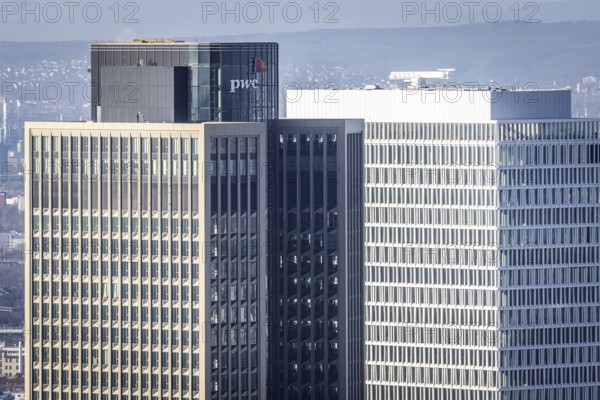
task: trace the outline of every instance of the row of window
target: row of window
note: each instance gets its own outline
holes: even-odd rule
[[[470,190],[455,188],[451,189],[447,188],[400,187],[372,187],[367,185],[365,192],[365,205],[367,208],[372,207],[380,207],[383,205],[394,207],[405,206],[414,206],[425,205],[433,207],[439,207],[442,205],[451,205],[455,207],[459,205],[467,207],[495,207],[497,204],[497,192],[493,190],[479,189],[468,188]]]
[[[366,143],[376,140],[409,141],[438,141],[442,140],[453,141],[487,141],[492,142],[496,141],[497,129],[497,125],[492,123],[392,123],[370,122],[366,124]]]
[[[487,269],[480,267],[475,269],[470,266],[461,268],[459,267],[452,268],[448,267],[430,266],[379,266],[373,265],[366,269],[368,285],[366,286],[385,284],[390,285],[395,288],[402,286],[412,285],[416,286],[433,285],[439,287],[443,285],[448,286],[468,286],[474,288],[495,288],[497,280],[497,272],[494,265],[490,265]]]
[[[433,166],[426,167],[410,165],[401,165],[387,166],[378,164],[367,168],[366,175],[366,187],[380,185],[409,186],[414,185],[427,186],[455,186],[473,189],[472,187],[486,187],[493,188],[497,186],[506,187],[539,186],[547,185],[558,186],[594,184],[594,178],[598,173],[598,168],[564,167],[560,169],[551,168],[541,169],[533,164],[522,168],[504,169],[496,169],[488,167],[477,168],[470,166],[450,166],[434,168]]]
[[[134,258],[147,256],[178,257],[201,257],[201,250],[204,254],[215,251],[215,246],[207,243],[201,243],[188,239],[184,241],[151,240],[103,239],[74,238],[72,239],[64,238],[60,241],[56,238],[51,241],[49,237],[40,240],[39,236],[33,240],[32,249],[33,253],[61,254],[65,257],[78,258],[81,251],[81,257],[89,259],[97,257],[124,256],[130,256]],[[256,240],[243,239],[240,244],[240,257],[245,258],[249,253],[254,255],[258,252]],[[229,251],[237,253],[237,242],[235,246],[231,246]]]
[[[124,137],[104,136],[100,137],[76,136],[45,136],[32,136],[32,151],[75,153],[80,151],[84,153],[91,151],[93,153],[123,153],[162,154],[187,154],[191,153],[198,154],[199,150],[200,139],[194,138],[190,139],[177,137],[172,138]],[[227,140],[229,139],[229,149],[233,154],[239,149],[239,153],[257,153],[257,138],[222,138],[220,142],[220,154],[227,153]],[[211,154],[217,154],[217,138],[211,138],[210,143]]]
[[[458,231],[454,240],[447,240],[446,244],[442,244],[443,248],[430,248],[418,247],[419,242],[414,239],[410,241],[403,247],[388,245],[383,240],[377,243],[367,242],[366,247],[367,264],[372,266],[386,264],[405,266],[401,264],[416,264],[454,266],[473,266],[488,267],[495,266],[499,261],[503,266],[508,264],[496,250],[473,249],[479,247],[495,247],[494,231],[483,232],[473,241],[465,240],[465,235],[461,235],[462,231]],[[463,238],[463,242],[459,242],[458,238]],[[441,231],[430,230],[431,233]],[[430,239],[429,235],[422,235]]]
[[[572,166],[590,164],[598,164],[600,161],[600,145],[596,144],[586,143],[537,144],[533,145],[522,143],[515,144],[503,144],[499,145],[501,166],[521,166],[528,165],[535,166],[550,165],[548,166],[563,165]]]
[[[176,392],[180,390],[184,392],[192,391],[198,394],[202,389],[199,384],[199,376],[181,376],[181,387],[179,375],[161,374],[163,375],[145,373],[135,374],[112,372],[113,373],[93,371],[89,374],[76,371],[66,371],[51,374],[51,378],[48,370],[44,369],[40,371],[34,369],[32,378],[34,387],[40,384],[44,385],[81,386],[82,390],[100,388],[109,388],[135,391],[140,388],[143,391],[150,390],[155,391],[159,390],[159,381],[163,391]],[[81,399],[88,396],[87,394],[81,394]],[[75,399],[76,394],[72,394],[70,398]],[[61,400],[66,399],[61,392]],[[44,392],[45,395],[49,392]]]
[[[117,350],[77,348],[78,347],[64,348],[46,347],[42,348],[41,355],[38,346],[34,346],[32,359],[34,363],[46,363],[62,364],[64,369],[81,370],[82,373],[86,373],[86,366],[97,367],[115,367],[120,366],[124,368],[130,367],[153,368],[181,368],[186,370],[190,368],[196,370],[201,367],[199,352],[180,351],[176,349],[170,352],[127,350]],[[169,332],[163,330],[162,337],[166,347],[169,343]],[[158,331],[153,331],[153,344],[158,344]],[[200,345],[200,341],[197,337],[193,342],[196,349]],[[185,336],[188,332],[182,332]],[[173,346],[179,347],[179,343]],[[123,335],[127,334],[124,329]],[[173,338],[174,333],[170,333]],[[116,340],[118,341],[118,334]]]
[[[499,259],[501,267],[522,268],[528,266],[543,266],[547,268],[554,266],[561,266],[576,267],[581,264],[586,265],[588,264],[597,265],[600,258],[600,249],[597,244],[583,241],[578,246],[568,245],[564,245],[558,248],[557,244],[563,244],[564,241],[556,241],[553,246],[546,246],[542,247],[526,240],[527,236],[520,235],[522,239],[520,242],[514,241],[515,245],[518,249],[504,250],[499,251]],[[568,229],[556,229],[557,233],[554,237],[562,237],[557,234],[568,230]]]
[[[374,365],[380,362],[389,362],[397,364],[429,364],[434,369],[444,366],[468,365],[472,368],[480,368],[493,369],[497,367],[497,352],[493,350],[461,349],[442,347],[418,347],[406,346],[405,344],[396,343],[396,344],[383,346],[375,343],[367,348],[367,364]]]
[[[502,326],[513,326],[528,325],[532,326],[551,325],[559,325],[598,324],[600,321],[600,308],[593,304],[587,304],[582,306],[577,306],[563,307],[519,309],[504,309],[500,310],[500,318]]]
[[[476,389],[461,389],[445,387],[421,386],[414,386],[407,384],[394,384],[390,382],[382,386],[380,382],[368,381],[367,388],[368,398],[374,400],[399,400],[410,399],[427,400],[450,399],[473,400],[568,400],[595,399],[600,397],[600,387],[590,385],[574,387],[534,388],[520,387],[501,392],[495,387],[491,387]]]
[[[413,169],[430,168],[464,167],[485,169],[490,167],[494,169],[497,167],[496,160],[496,147],[492,142],[488,145],[483,144],[451,143],[440,144],[439,142],[432,144],[422,141],[413,144],[399,141],[387,141],[383,142],[367,141],[365,148],[366,164],[367,169],[377,166],[387,166],[392,167],[397,165]]]
[[[504,208],[501,212],[499,225],[508,227],[513,226],[558,224],[593,223],[597,219],[600,212],[600,208],[593,205],[598,203],[600,188],[574,188],[560,189],[501,190],[500,194],[500,205]],[[448,207],[438,204],[435,208],[427,207],[416,207],[406,208],[399,204],[386,207],[372,205],[366,209],[366,224],[389,225],[405,224],[416,225],[449,225],[494,226],[498,223],[496,219],[496,211],[492,209],[481,209]],[[535,206],[535,208],[522,209],[523,206]],[[562,208],[550,207],[555,204],[563,206]],[[520,207],[512,210],[508,207]],[[397,191],[401,189],[391,189]]]
[[[151,344],[157,355],[161,353],[163,358],[173,353],[164,348],[169,346],[185,348],[184,352],[188,351],[191,346],[195,352],[209,340],[212,346],[217,347],[220,339],[221,345],[226,346],[229,342],[232,346],[241,345],[256,345],[261,333],[256,323],[251,323],[219,331],[214,326],[210,332],[193,331],[172,329],[151,329],[145,328],[140,331],[136,328],[116,328],[89,326],[82,327],[63,325],[59,330],[59,326],[36,328],[33,332],[33,339],[34,343],[33,360],[39,362],[40,340],[44,342],[44,347],[41,347],[42,355],[41,362],[50,362],[50,356],[53,363],[63,362],[68,363],[68,355],[64,354],[72,348],[73,365],[78,363],[79,348],[82,348],[84,364],[88,364],[87,351],[88,347],[94,348],[101,344],[105,353],[107,345],[114,349],[131,347],[133,353],[144,350]],[[55,346],[60,343],[61,348],[48,346],[50,341]],[[117,358],[113,357],[113,365],[117,365]],[[61,352],[63,361],[59,360],[59,349]],[[97,350],[92,350],[92,355],[97,354]],[[103,359],[108,362],[108,356]],[[138,366],[137,361],[132,365]]]
[[[186,302],[190,301],[198,302],[199,286],[194,286],[190,287],[186,285],[178,286],[163,282],[163,286],[156,284],[141,284],[143,285],[124,283],[120,284],[116,283],[95,283],[81,282],[81,292],[79,282],[72,282],[64,281],[60,282],[54,281],[51,283],[45,280],[41,282],[41,294],[39,290],[39,282],[34,282],[34,286],[32,290],[34,296],[53,297],[57,298],[62,297],[74,303],[80,300],[84,302],[88,299],[95,301],[101,299],[105,301],[121,299],[124,300],[142,301],[151,300],[155,301],[159,300],[163,301]],[[248,286],[242,286],[244,289]],[[250,293],[253,294],[252,288]],[[131,291],[131,298],[129,294]]]
[[[552,267],[548,265],[545,265],[533,268],[526,268],[500,269],[500,286],[507,288],[513,286],[543,286],[566,285],[595,284],[600,284],[600,272],[597,266],[580,266],[558,267]]]
[[[500,352],[500,368],[510,369],[511,368],[518,369],[529,368],[535,368],[565,364],[570,365],[596,364],[600,364],[600,352],[597,346],[583,347],[566,347],[546,348],[515,350],[504,350]]]
[[[515,387],[540,386],[561,385],[591,385],[596,384],[600,378],[600,367],[596,365],[573,367],[575,366],[562,366],[558,368],[544,368],[534,369],[536,368],[502,371],[502,386],[506,388]]]
[[[600,203],[600,189],[596,184],[591,186],[542,188],[534,189],[523,188],[515,189],[503,188],[499,191],[500,195],[500,206],[504,208],[517,207],[535,207],[541,209],[560,206],[566,206],[574,209],[578,206],[583,207],[587,207]]]
[[[123,233],[160,234],[158,233],[176,235],[180,234],[185,235],[191,234],[196,236],[199,232],[199,218],[189,219],[185,217],[181,219],[168,217],[159,219],[155,217],[151,218],[140,218],[135,216],[131,218],[123,217],[124,218],[103,216],[77,216],[41,215],[41,228],[44,233],[51,231],[54,233],[60,232],[73,234],[84,233]],[[40,229],[40,216],[34,214],[32,218],[32,226],[34,234],[38,233]],[[242,214],[240,219],[241,227],[246,227],[248,222],[246,214]],[[251,216],[250,219],[255,221],[256,216]]]
[[[538,226],[542,227],[556,225],[597,225],[600,220],[600,206],[593,206],[589,205],[585,207],[574,207],[535,209],[515,209],[501,210],[501,214],[500,227],[517,227],[530,226],[534,227]]]
[[[130,278],[135,279],[139,278],[168,279],[176,280],[180,278],[184,280],[191,278],[195,280],[199,279],[200,273],[200,266],[196,263],[189,264],[185,263],[178,263],[174,264],[151,262],[136,262],[100,261],[53,259],[45,258],[41,260],[41,269],[39,257],[34,257],[32,261],[32,268],[33,274],[54,275],[50,279],[57,279],[61,274],[63,278],[76,278],[81,277],[87,279],[91,277],[114,278],[120,277],[125,279]],[[241,279],[245,279],[249,271],[252,279],[256,278],[256,263],[233,263],[232,268],[239,269]],[[49,281],[44,281],[47,285]]]
[[[394,366],[373,365],[367,368],[367,373],[366,380],[372,383],[376,382],[381,383],[410,382],[410,384],[415,384],[431,386],[436,384],[437,386],[444,385],[480,387],[484,388],[496,386],[498,384],[497,379],[497,373],[494,371],[450,368],[446,367],[442,368],[434,368],[430,366],[424,367]]]
[[[485,166],[481,167],[477,166],[471,167],[458,166],[454,165],[446,166],[426,166],[404,165],[386,165],[378,164],[371,166],[367,166],[366,177],[366,183],[368,186],[379,185],[410,185],[451,186],[466,186],[487,187],[492,188],[500,182],[505,172],[498,170],[493,167]]]
[[[367,266],[383,266],[388,265],[405,267],[411,264],[434,265],[447,267],[452,266],[477,265],[481,267],[492,267],[497,265],[503,267],[519,267],[540,265],[553,266],[572,266],[597,263],[600,258],[600,252],[597,245],[588,241],[580,241],[586,245],[574,246],[554,247],[558,244],[563,244],[563,241],[556,241],[553,246],[541,247],[520,235],[512,242],[517,249],[501,250],[489,249],[491,250],[477,249],[479,247],[496,247],[495,241],[488,238],[495,233],[490,231],[480,237],[487,238],[487,242],[483,239],[471,241],[466,240],[462,242],[452,240],[442,244],[443,248],[436,247],[432,248],[418,247],[418,241],[412,241],[402,246],[385,245],[385,240],[378,243],[366,242]]]
[[[525,168],[505,169],[500,170],[498,185],[503,187],[540,186],[567,186],[578,185],[576,186],[588,185],[592,186],[597,185],[598,175],[600,171],[599,167],[584,167],[574,166],[554,168],[541,168],[533,165]]]
[[[484,349],[489,348],[507,347],[542,346],[546,344],[543,340],[552,333],[544,333],[544,337],[532,327],[526,329],[500,330],[491,324],[487,325],[462,323],[435,326],[431,325],[427,326],[425,324],[390,327],[367,326],[367,347],[378,345],[389,346],[397,341],[408,345],[412,348],[428,348],[432,346],[440,348],[448,347],[458,349],[465,347]],[[469,364],[464,364],[466,358],[462,358],[462,363],[455,364],[467,369]],[[444,361],[443,364],[456,362],[457,358],[453,361]]]
[[[576,245],[584,253],[590,247],[597,247],[600,239],[600,226],[596,227],[592,226],[582,227],[567,227],[550,229],[546,228],[534,228],[528,227],[528,224],[523,224],[521,228],[500,231],[499,238],[499,243],[502,248],[522,248],[539,249],[546,246],[552,246],[564,245],[560,247]],[[514,225],[508,221],[511,217],[504,214],[501,218],[502,222],[507,221],[507,224]],[[522,261],[527,264],[536,263],[534,258],[529,261]],[[570,250],[563,249],[566,255]]]
[[[401,207],[371,207],[366,211],[365,226],[372,226],[374,225],[379,227],[388,226],[393,227],[399,225],[434,225],[457,226],[461,225],[486,227],[496,225],[496,210],[488,209],[459,208],[439,205],[434,208],[428,207],[414,207],[409,208]]]
[[[180,155],[183,160],[177,161],[177,155],[173,155],[171,161],[164,159],[160,160],[156,159],[149,160],[145,158],[139,159],[104,159],[98,160],[96,156],[91,159],[63,158],[42,159],[34,157],[32,168],[32,177],[34,182],[58,182],[59,180],[76,182],[91,183],[109,182],[134,183],[156,181],[157,176],[163,176],[163,181],[168,180],[164,177],[171,176],[173,181],[184,183],[188,180],[176,178],[205,176],[227,175],[245,177],[257,176],[257,164],[255,159],[232,160],[228,165],[220,162],[218,166],[214,163],[208,162],[201,165],[198,160],[188,160],[188,155]]]
[[[45,320],[59,320],[63,323],[83,323],[108,322],[136,323],[140,322],[144,324],[149,322],[156,324],[160,322],[164,324],[190,324],[199,324],[205,322],[200,319],[200,314],[196,306],[190,305],[181,308],[175,307],[139,306],[114,306],[94,304],[51,304],[44,302],[32,305],[32,316],[37,321],[40,317]],[[241,323],[257,321],[257,310],[255,306],[240,305],[239,314]],[[221,322],[216,315],[213,323],[227,322],[227,314],[225,313]],[[234,317],[230,318],[237,320],[237,311]],[[233,311],[237,310],[237,306]]]
[[[404,223],[392,228],[373,226],[366,227],[366,240],[367,246],[378,244],[386,243],[402,245],[414,249],[402,255],[407,256],[417,254],[417,249],[420,245],[425,243],[431,246],[443,246],[444,248],[479,247],[495,247],[496,243],[496,231],[485,227],[480,227],[472,225],[465,225],[462,229],[458,225],[451,224],[444,228],[438,227],[417,227],[408,223]]]
[[[552,184],[556,185],[573,183],[573,180],[585,182],[586,176],[597,173],[598,167],[581,167],[576,163],[567,163],[569,175],[559,172],[565,168],[559,169],[555,168],[556,163],[548,163],[549,167],[540,170],[540,165],[533,163],[524,164],[522,160],[517,164],[500,167],[494,163],[484,164],[465,162],[454,162],[446,164],[436,163],[387,162],[383,160],[375,160],[370,164],[366,164],[366,184],[399,184],[408,185],[415,184],[428,185],[495,186],[499,184],[503,186],[535,185]],[[581,176],[574,171],[583,171]]]
[[[413,301],[414,306],[396,303],[387,305],[370,302],[366,304],[365,318],[368,328],[377,327],[377,321],[383,321],[400,324],[408,322],[423,327],[427,325],[437,325],[444,328],[461,326],[472,327],[497,327],[497,313],[493,310],[495,299],[490,299],[488,294],[488,304],[457,304],[456,300],[467,297],[469,291],[463,290],[461,296],[443,299],[445,308],[437,308],[439,304],[429,303],[417,303]],[[395,327],[385,326],[380,336],[378,331],[374,332],[374,338],[380,337],[384,340],[390,339],[397,334],[392,334]],[[408,292],[429,292],[429,290],[420,290],[416,289]],[[472,303],[477,299],[472,298]],[[431,293],[436,291],[432,288]],[[399,289],[404,292],[407,290]]]
[[[392,310],[402,310],[411,309],[406,305],[413,304],[434,304],[438,307],[451,306],[456,306],[491,307],[495,304],[496,292],[493,287],[486,290],[470,288],[465,289],[443,288],[439,288],[438,284],[445,281],[438,281],[439,283],[432,283],[435,287],[423,288],[425,287],[415,287],[397,286],[389,282],[384,283],[382,282],[376,286],[371,283],[367,286],[365,292],[367,302],[371,304],[376,303],[380,304],[384,303],[397,305],[402,303],[403,307],[393,306]],[[431,322],[438,323],[440,309],[431,309],[430,311],[434,316]],[[400,322],[404,320],[400,314],[397,319],[392,317],[390,319]],[[452,314],[450,310],[443,310],[444,313]],[[413,321],[411,318],[407,321]]]
[[[51,207],[55,211],[61,210],[66,211],[92,210],[113,211],[118,210],[122,212],[135,211],[176,211],[199,213],[200,193],[199,194],[200,178],[192,180],[191,185],[187,182],[163,182],[153,181],[148,184],[138,185],[127,181],[127,179],[112,183],[104,182],[92,185],[76,181],[58,180],[50,177],[51,184],[43,185],[36,184],[32,185],[32,205],[34,210],[40,207],[46,208]],[[247,190],[249,183],[241,183],[242,190]],[[257,182],[250,185],[253,189]]]
[[[587,283],[588,286],[579,286],[552,288],[504,289],[500,290],[500,305],[503,307],[534,307],[548,305],[558,306],[557,305],[597,303],[600,302],[600,286],[592,283]]]
[[[529,123],[504,123],[498,124],[498,139],[501,141],[526,141],[530,140],[543,141],[564,141],[571,144],[573,140],[598,140],[599,123],[595,121],[570,121],[568,122],[551,122]]]

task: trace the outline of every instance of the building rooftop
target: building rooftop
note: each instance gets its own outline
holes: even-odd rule
[[[105,46],[112,46],[135,45],[139,46],[148,45],[159,45],[163,46],[184,45],[217,45],[232,46],[246,44],[279,44],[276,42],[210,42],[188,41],[169,39],[134,39],[133,41],[125,42],[95,42],[91,44],[92,47],[100,45]]]
[[[285,97],[286,118],[361,118],[367,121],[388,122],[485,122],[505,120],[554,120],[571,118],[571,89],[549,90],[515,90],[485,86],[472,86],[442,85],[415,87],[393,87],[382,89],[373,84],[359,89],[325,90],[287,90]]]
[[[376,84],[372,84],[359,87],[344,89],[339,89],[339,91],[350,90],[368,91],[373,90],[393,91],[393,90],[416,91],[434,91],[438,90],[453,91],[472,91],[495,92],[550,92],[571,91],[571,87],[544,89],[533,89],[517,88],[506,86],[498,86],[479,84],[465,84],[450,83],[448,84],[428,84],[420,86],[401,86],[395,85],[383,86]]]

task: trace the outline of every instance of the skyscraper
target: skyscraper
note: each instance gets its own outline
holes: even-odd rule
[[[265,395],[266,337],[259,332],[266,315],[266,259],[259,257],[259,244],[265,240],[266,182],[258,177],[258,166],[265,158],[265,125],[261,123],[214,124],[27,123],[26,144],[27,162],[33,167],[27,183],[27,237],[32,251],[28,254],[26,323],[32,334],[27,344],[28,362],[27,386],[32,399],[44,399],[231,398],[235,396],[258,399]]]
[[[137,40],[129,43],[95,43],[91,45],[91,78],[92,120],[98,122],[166,122],[263,122],[278,119],[278,43],[202,43],[165,40]]]
[[[267,250],[260,247],[267,242],[267,124],[278,116],[277,43],[187,43],[171,41],[142,40],[129,43],[101,43],[92,45],[92,119],[98,123],[28,125],[28,164],[38,168],[28,179],[30,206],[27,213],[33,225],[28,238],[31,245],[27,322],[33,334],[30,344],[35,358],[28,371],[28,389],[34,398],[56,398],[60,387],[60,398],[103,398],[110,396],[138,398],[264,398],[266,394],[266,302]],[[261,122],[265,124],[193,124],[206,121]],[[77,346],[60,347],[67,340]]]
[[[265,399],[268,393],[273,398],[363,398],[363,279],[362,120],[278,121],[278,45],[274,43],[188,43],[166,40],[137,40],[131,43],[100,43],[92,45],[92,121],[88,123],[33,123],[26,126],[27,163],[33,167],[27,178],[27,239],[32,248],[27,257],[26,325],[32,333],[25,346],[33,358],[27,365],[27,390],[33,399],[103,400],[108,399]],[[287,181],[297,171],[298,180]],[[289,170],[284,174],[283,157]]]
[[[377,90],[307,91],[288,93],[287,116],[294,118],[365,118],[366,200],[366,397],[373,399],[591,399],[600,396],[600,317],[598,264],[600,260],[600,120],[570,120],[570,91],[506,91],[483,88],[436,87]]]
[[[334,192],[346,190],[348,185],[362,187],[362,153],[357,153],[362,146],[363,127],[359,121],[308,121],[305,128],[302,120],[290,121],[278,120],[278,45],[274,43],[188,43],[168,41],[137,41],[133,43],[99,43],[92,46],[92,88],[99,88],[98,102],[93,105],[96,121],[134,121],[138,118],[151,121],[266,121],[268,129],[267,162],[263,165],[268,188],[269,217],[264,256],[269,258],[269,310],[268,321],[269,349],[269,390],[274,399],[312,396],[316,399],[355,393],[362,395],[363,376],[362,327],[362,308],[355,304],[361,302],[364,277],[361,269],[354,263],[362,259],[362,247],[355,258],[346,258],[344,247],[362,233],[362,223],[356,223],[358,216],[349,213],[362,211],[362,202],[355,198],[328,196],[329,208],[318,205],[327,197],[315,185],[339,185]],[[304,144],[316,143],[315,152],[324,151],[325,143],[319,141],[331,136],[328,176],[318,179],[325,165],[307,165],[309,154],[297,158],[284,156],[283,147],[290,131],[309,139]],[[353,226],[353,234],[331,227],[329,235],[325,234],[325,227],[317,225],[304,226],[288,224],[288,216],[293,214],[304,218],[314,212],[325,216],[336,214],[341,227]],[[300,207],[284,205],[288,198],[283,194],[294,192],[309,196],[316,190],[314,208],[300,211]],[[309,265],[321,265],[316,260],[327,257],[336,262],[339,256],[339,271],[331,275]],[[298,293],[286,292],[283,282],[289,279],[304,280],[304,290]],[[295,372],[307,367],[311,362],[318,363],[323,372],[315,372],[310,378]],[[303,168],[302,179],[290,181],[283,170],[299,171]],[[303,361],[284,355],[291,354],[290,345],[303,350]],[[287,261],[295,257],[305,261],[304,269],[298,270]],[[315,315],[316,306],[331,303],[328,314]],[[318,237],[329,244],[329,251],[313,248]],[[293,314],[291,306],[282,306],[287,302],[304,305],[304,311]],[[292,237],[297,241],[298,254],[285,250]],[[294,323],[304,331],[295,338],[289,325]],[[326,278],[325,289],[310,289]],[[324,163],[325,156],[315,154],[314,159]],[[345,174],[350,172],[353,180],[347,182]],[[301,238],[308,238],[308,242],[300,246]],[[328,346],[334,346],[330,352],[322,349]],[[303,348],[318,337],[318,342]],[[331,330],[330,339],[323,333]]]
[[[270,338],[270,365],[273,369],[273,376],[269,383],[271,399],[363,399],[364,353],[364,330],[363,307],[364,303],[363,240],[363,140],[364,124],[362,120],[278,120],[275,131],[279,138],[279,179],[282,189],[279,193],[279,254],[273,272],[275,285],[270,287],[270,299],[272,303]]]

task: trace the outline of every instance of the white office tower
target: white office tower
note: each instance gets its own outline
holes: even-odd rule
[[[320,91],[288,91],[287,116],[291,118],[363,118],[367,120],[365,133],[366,341],[366,397],[372,400],[445,400],[572,400],[600,398],[600,121],[570,119],[570,91],[502,91],[483,88],[451,88]]]

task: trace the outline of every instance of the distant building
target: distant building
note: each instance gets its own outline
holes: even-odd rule
[[[23,212],[25,207],[25,198],[23,195],[11,198],[6,198],[6,202],[5,206],[8,206],[16,208],[19,212]]]
[[[21,341],[17,346],[7,346],[0,343],[0,376],[10,378],[24,374],[24,348]]]
[[[287,116],[293,118],[363,118],[367,121],[365,134],[366,330],[366,397],[373,400],[423,399],[499,400],[600,399],[600,272],[600,120],[571,119],[570,91],[510,91],[424,88],[395,90],[288,91]]]
[[[597,84],[598,82],[598,78],[594,76],[589,76],[582,78],[582,83],[588,85]]]
[[[21,375],[20,376],[10,378],[6,377],[0,377],[0,399],[19,400],[23,400],[26,398],[24,392],[24,379]]]
[[[10,245],[12,238],[12,234],[7,232],[0,232],[0,248],[3,248]]]

